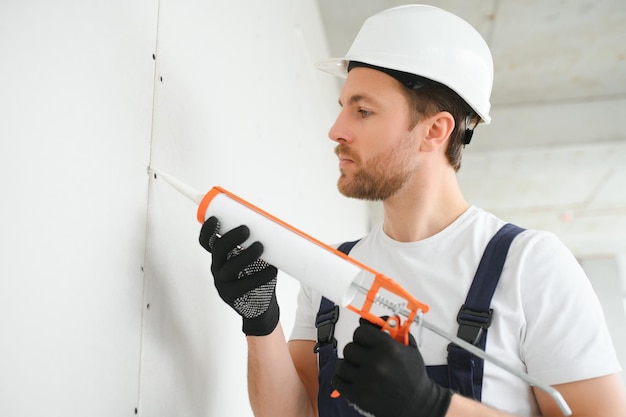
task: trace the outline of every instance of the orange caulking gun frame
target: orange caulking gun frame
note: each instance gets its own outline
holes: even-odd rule
[[[265,245],[264,260],[282,270],[303,283],[317,289],[327,298],[353,311],[368,320],[377,324],[392,337],[402,343],[407,344],[410,327],[415,322],[421,328],[426,328],[471,353],[498,366],[551,396],[565,416],[571,416],[571,410],[559,392],[553,388],[508,365],[495,357],[456,336],[448,333],[424,320],[423,313],[429,312],[428,306],[420,302],[393,280],[352,258],[312,237],[221,187],[214,187],[207,193],[203,195],[180,181],[154,168],[148,168],[148,173],[160,177],[175,189],[198,205],[197,218],[201,224],[211,215],[216,215],[227,229],[244,224],[250,225],[251,233],[258,229],[262,231],[259,235],[282,238],[286,242],[274,252],[270,245]],[[370,312],[375,303],[393,311],[393,315],[386,320]],[[365,299],[362,306],[358,307],[351,304],[357,292],[364,295]],[[380,294],[381,288],[402,300],[395,302]],[[296,253],[297,262],[290,264],[289,256],[285,256],[285,251]],[[234,218],[235,223],[228,225],[223,222],[229,218]],[[369,289],[362,284],[369,281]],[[330,276],[332,281],[322,282]],[[249,242],[256,237],[251,235]],[[406,318],[403,322],[399,316]]]

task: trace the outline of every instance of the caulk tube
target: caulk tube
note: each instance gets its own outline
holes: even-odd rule
[[[197,214],[200,223],[212,216],[219,218],[221,234],[243,224],[249,227],[251,234],[244,247],[255,241],[260,241],[264,246],[263,259],[307,286],[313,288],[332,301],[343,306],[350,304],[357,292],[352,283],[360,285],[373,279],[377,272],[327,245],[319,241],[224,189],[220,187],[213,187],[200,202]]]

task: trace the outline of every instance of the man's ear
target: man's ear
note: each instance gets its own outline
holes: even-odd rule
[[[441,147],[446,144],[455,127],[455,121],[453,117],[449,112],[444,111],[436,114],[424,120],[422,125],[426,128],[426,133],[424,139],[421,144],[421,150],[425,152],[431,152]]]

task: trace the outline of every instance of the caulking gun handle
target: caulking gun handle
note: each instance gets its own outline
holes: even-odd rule
[[[388,317],[385,322],[381,330],[386,332],[394,339],[400,343],[405,345],[409,345],[409,327],[403,327],[400,317],[396,315]]]
[[[380,327],[382,331],[386,333],[395,340],[405,345],[409,345],[409,334],[410,324],[403,326],[402,321],[399,315],[385,316],[380,317],[375,315],[368,311],[351,308],[353,306],[347,306],[350,308],[357,312],[364,319]]]
[[[395,340],[405,345],[409,345],[409,333],[408,331],[409,327],[403,328],[401,325],[401,318],[397,315],[386,317],[381,317],[375,316],[368,312],[361,311],[361,316],[365,319],[381,327],[381,331],[388,333]],[[336,388],[331,394],[330,397],[334,399],[342,396]]]

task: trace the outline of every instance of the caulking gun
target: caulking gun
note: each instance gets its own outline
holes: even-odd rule
[[[435,333],[478,357],[491,362],[551,396],[565,416],[571,416],[571,410],[559,392],[553,388],[508,365],[492,355],[428,322],[423,316],[430,308],[417,300],[396,282],[362,263],[312,237],[221,187],[214,187],[206,194],[199,193],[184,183],[150,166],[147,172],[161,178],[175,189],[198,205],[197,218],[200,224],[213,215],[218,218],[225,231],[244,224],[250,228],[250,236],[247,242],[262,241],[264,246],[263,259],[304,284],[318,291],[330,300],[358,314],[369,321],[377,324],[392,337],[402,343],[407,344],[410,327],[414,323]],[[392,314],[386,320],[372,313],[370,308],[376,304],[390,310]]]

